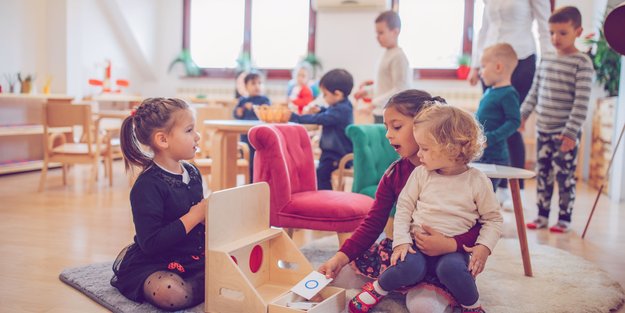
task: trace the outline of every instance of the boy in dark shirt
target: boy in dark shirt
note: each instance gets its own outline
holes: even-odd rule
[[[353,123],[353,107],[348,97],[352,90],[353,86],[353,79],[351,74],[345,70],[341,69],[335,69],[326,73],[321,79],[319,83],[324,99],[328,103],[328,108],[320,108],[318,113],[302,115],[292,114],[290,121],[305,124],[317,124],[323,126],[320,141],[320,147],[322,151],[317,171],[318,190],[332,190],[331,173],[336,169],[341,158],[345,155],[352,152],[352,143],[345,133],[346,127]]]
[[[256,73],[250,73],[245,76],[244,80],[246,89],[248,93],[248,97],[241,97],[234,110],[234,118],[244,120],[259,120],[253,109],[253,105],[270,105],[270,100],[266,96],[262,95],[262,83],[260,75]]]

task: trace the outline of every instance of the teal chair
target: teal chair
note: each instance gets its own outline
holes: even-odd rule
[[[384,173],[387,169],[399,156],[391,145],[386,137],[386,128],[381,124],[355,124],[346,127],[346,134],[351,140],[353,144],[353,177],[352,192],[363,194],[375,199],[377,187]]]

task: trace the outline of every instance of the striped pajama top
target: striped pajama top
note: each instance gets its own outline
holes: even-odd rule
[[[529,93],[521,107],[521,116],[524,121],[535,110],[537,114],[537,120],[536,124],[537,130],[546,133],[558,133],[575,140],[580,132],[582,124],[586,118],[591,90],[592,78],[594,71],[592,62],[586,54],[579,51],[573,54],[560,56],[553,53],[544,54],[539,65]]]

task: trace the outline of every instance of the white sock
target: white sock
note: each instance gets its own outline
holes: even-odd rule
[[[369,293],[363,292],[358,296],[360,300],[364,303],[369,305],[373,304],[377,302],[377,300],[372,297]],[[389,293],[388,292],[381,288],[377,280],[373,284],[374,290],[378,293],[384,296],[385,296]]]

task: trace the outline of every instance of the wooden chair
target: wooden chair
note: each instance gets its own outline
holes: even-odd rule
[[[337,169],[332,173],[333,189],[339,191],[345,191],[346,179],[348,177],[353,179],[354,173],[353,167],[347,168],[347,163],[354,160],[354,153],[350,153],[343,156],[340,160]]]
[[[90,188],[97,179],[99,161],[104,157],[105,171],[112,187],[112,152],[110,138],[106,136],[100,137],[99,132],[95,130],[90,104],[45,104],[43,112],[44,142],[44,162],[40,178],[39,191],[43,191],[49,165],[53,162],[62,163],[63,185],[67,184],[67,172],[69,164],[93,164],[91,173]],[[74,136],[58,130],[61,126],[66,130],[80,125],[82,132],[81,140],[74,142]]]
[[[317,190],[317,183],[311,141],[304,126],[297,124],[261,124],[250,129],[249,134],[250,143],[256,148],[254,175],[254,182],[266,181],[270,186],[270,225],[290,229],[307,229],[337,232],[340,245],[344,241],[366,216],[373,203],[373,199],[361,194],[329,190]]]
[[[213,134],[204,127],[204,120],[226,120],[233,119],[232,114],[232,109],[225,104],[215,104],[211,103],[208,105],[197,106],[194,108],[196,112],[196,128],[200,134],[201,140],[200,138],[198,157],[193,160],[193,162],[198,168],[202,175],[210,175],[213,161],[210,157],[210,140]],[[250,161],[250,153],[249,146],[242,142],[238,142],[238,148],[240,152],[240,156],[237,160],[237,174],[243,174],[245,177],[245,182],[250,182],[250,169],[249,171]]]
[[[232,111],[228,106],[219,104],[211,104],[207,105],[194,106],[196,114],[196,128],[200,134],[201,139],[199,144],[200,152],[200,156],[203,158],[207,158],[210,154],[210,140],[212,133],[208,131],[204,125],[204,120],[228,120],[233,119],[233,115]]]
[[[237,161],[237,175],[241,174],[245,176],[244,180],[246,183],[250,181],[250,172],[249,168],[250,160],[250,152],[249,147],[246,143],[240,142],[238,144],[238,148],[240,152],[240,157]],[[192,161],[200,171],[201,175],[210,175],[212,166],[213,160],[209,158],[196,158]]]

